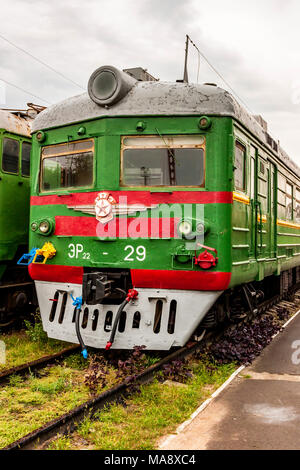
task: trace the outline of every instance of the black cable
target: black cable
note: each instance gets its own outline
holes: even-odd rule
[[[0,34],[0,38],[5,41],[9,44],[27,55],[38,62],[52,71],[64,79],[84,90],[86,89],[80,85],[73,80],[66,76],[61,72],[57,70],[53,67],[43,61],[21,47],[9,40],[7,38]]]
[[[87,352],[86,347],[83,341],[80,331],[80,327],[79,323],[81,310],[80,308],[76,308],[75,315],[75,322],[76,334],[79,342],[82,349],[82,354],[85,359],[87,358]]]
[[[121,314],[124,308],[129,302],[130,301],[126,298],[120,306],[117,312],[113,325],[110,337],[108,342],[106,346],[106,350],[109,350],[112,345],[114,341],[115,336],[117,327],[118,325]]]

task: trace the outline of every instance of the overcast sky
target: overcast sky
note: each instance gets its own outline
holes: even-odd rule
[[[73,80],[85,89],[90,75],[98,66],[110,64],[122,68],[141,66],[162,80],[171,81],[182,78],[185,42],[185,34],[189,34],[192,39],[253,112],[261,115],[268,121],[270,132],[300,166],[300,151],[298,147],[298,137],[300,129],[300,0],[209,0],[63,0],[51,0],[2,0],[0,34]],[[10,86],[6,86],[6,107],[25,107],[29,101],[41,104],[54,103],[84,91],[81,88],[60,77],[10,45],[0,38],[0,79],[8,81],[32,93],[40,98],[33,97]],[[226,88],[221,79],[213,73],[202,58],[200,65],[200,82],[213,82]],[[198,61],[196,50],[191,50],[189,61],[189,73],[190,81],[196,82]]]

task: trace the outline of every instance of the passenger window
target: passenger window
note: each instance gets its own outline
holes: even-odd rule
[[[236,142],[235,149],[235,171],[234,175],[235,181],[235,188],[236,190],[245,191],[246,189],[246,149],[243,145],[238,142]]]
[[[286,188],[286,216],[287,220],[292,220],[293,218],[293,188],[291,184],[289,183],[287,183]]]
[[[27,142],[23,142],[22,147],[22,157],[21,164],[22,172],[22,176],[26,176],[24,177],[30,176],[30,160],[31,144]]]
[[[300,223],[300,191],[297,187],[296,192],[296,219],[297,223]]]
[[[18,174],[19,172],[19,142],[16,140],[9,138],[4,138],[3,141],[2,164],[2,170],[9,173]]]

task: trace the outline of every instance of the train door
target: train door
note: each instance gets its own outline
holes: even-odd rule
[[[250,151],[250,200],[251,208],[249,225],[250,231],[250,254],[251,258],[256,257],[256,232],[257,232],[255,216],[256,216],[256,175],[256,155],[257,149],[251,144]]]
[[[269,258],[276,258],[277,254],[277,168],[273,163],[263,158],[256,147],[251,146],[251,204],[253,200],[252,221],[252,241],[254,248],[253,252],[256,259]]]
[[[257,180],[256,201],[256,259],[264,259],[267,255],[269,248],[267,233],[268,207],[268,163],[261,154],[263,153],[257,151],[256,156],[257,154],[256,166],[257,164],[257,175],[256,182]]]
[[[269,162],[269,205],[268,203],[269,208],[268,219],[269,221],[267,229],[268,229],[269,254],[270,258],[277,258],[277,183],[276,166],[271,162]]]
[[[263,205],[264,209],[262,216],[262,225],[261,223],[262,232],[264,235],[264,252],[266,258],[272,258],[276,257],[276,246],[277,248],[276,239],[277,218],[276,211],[277,207],[276,200],[276,167],[272,162],[268,161],[265,164],[266,193],[267,196],[266,203]]]

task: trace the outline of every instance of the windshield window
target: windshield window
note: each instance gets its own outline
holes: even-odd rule
[[[92,186],[93,182],[93,171],[94,143],[93,139],[88,141],[74,142],[67,144],[45,147],[42,149],[42,179],[41,186],[43,191],[51,191],[59,189],[85,187]]]
[[[201,136],[163,136],[159,137],[152,137],[140,138],[136,137],[125,138],[123,142],[123,156],[122,183],[127,186],[195,186],[200,187],[204,186],[204,138]]]

